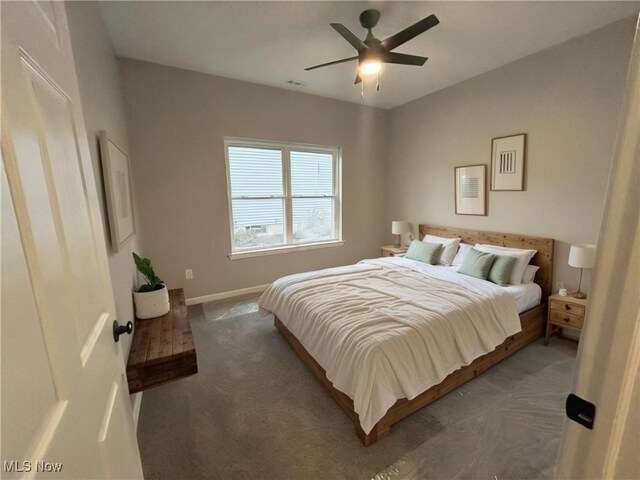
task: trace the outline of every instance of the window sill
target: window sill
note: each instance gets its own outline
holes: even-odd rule
[[[290,245],[279,247],[257,250],[238,252],[228,254],[229,259],[233,260],[270,255],[273,255],[300,251],[324,248],[341,246],[345,244],[345,240],[334,240],[332,241],[322,242],[298,245]]]

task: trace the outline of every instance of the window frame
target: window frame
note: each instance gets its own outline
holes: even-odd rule
[[[226,170],[229,229],[231,251],[228,255],[229,259],[234,259],[275,254],[318,248],[330,247],[343,245],[342,230],[342,147],[326,146],[310,144],[261,140],[224,136],[225,166]],[[231,175],[229,165],[229,147],[237,147],[275,149],[280,150],[282,165],[282,195],[256,196],[232,196],[231,185]],[[238,199],[253,199],[257,200],[282,199],[284,211],[283,220],[284,224],[283,229],[284,243],[278,246],[237,248],[235,244],[233,211],[232,202]],[[291,184],[291,151],[310,153],[332,154],[333,182],[333,195],[293,195]],[[334,238],[323,240],[293,241],[293,201],[297,198],[333,198],[333,206]]]

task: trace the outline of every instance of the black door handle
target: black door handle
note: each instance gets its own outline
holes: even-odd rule
[[[113,337],[115,342],[119,342],[119,336],[123,334],[131,334],[133,330],[133,322],[129,321],[124,325],[120,326],[116,320],[114,320],[113,325]]]
[[[592,403],[585,400],[573,394],[569,394],[566,400],[566,405],[565,405],[567,417],[589,429],[593,429],[596,411],[596,406]]]

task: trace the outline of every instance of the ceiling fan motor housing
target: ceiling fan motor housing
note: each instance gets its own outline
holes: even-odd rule
[[[379,20],[380,16],[380,11],[373,9],[363,11],[360,15],[359,20],[362,26],[363,27],[369,30],[376,26]]]

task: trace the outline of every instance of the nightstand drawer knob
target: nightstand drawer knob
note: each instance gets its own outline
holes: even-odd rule
[[[571,306],[567,304],[565,304],[565,309],[567,310],[571,310]]]
[[[562,319],[566,322],[569,322],[570,320],[570,319],[566,317]]]

